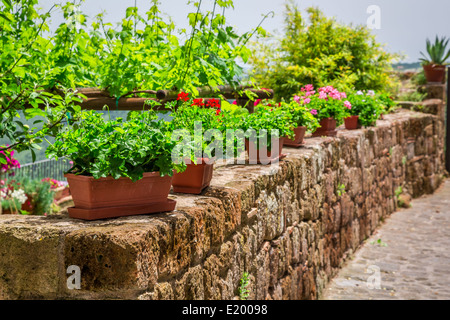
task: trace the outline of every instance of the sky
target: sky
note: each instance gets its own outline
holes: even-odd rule
[[[347,24],[364,25],[377,23],[372,31],[376,36],[378,42],[385,45],[387,51],[404,55],[403,62],[417,62],[420,56],[420,51],[425,52],[425,43],[427,38],[434,39],[435,35],[450,37],[450,0],[313,0],[293,0],[303,11],[308,7],[313,6],[318,7],[329,17],[335,17],[337,21]],[[271,33],[283,31],[283,16],[285,4],[285,0],[234,0],[234,9],[227,10],[226,15],[229,24],[235,26],[240,33],[249,31],[258,25],[264,15],[273,10],[274,16],[265,20],[262,27]],[[144,14],[150,6],[150,0],[84,0],[81,8],[89,17],[93,17],[98,13],[105,11],[106,20],[112,22],[119,22],[124,16],[126,7],[137,5],[140,13]],[[188,28],[187,14],[193,11],[192,5],[187,5],[188,0],[161,0],[161,11],[171,16],[178,28]],[[39,4],[44,10],[59,2],[54,0],[39,0]],[[205,11],[212,9],[213,0],[203,0],[202,7]],[[56,27],[62,20],[61,15],[56,14],[51,26]],[[367,11],[372,6],[377,6],[377,11]]]

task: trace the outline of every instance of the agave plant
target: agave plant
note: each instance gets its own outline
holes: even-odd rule
[[[450,48],[446,53],[446,49],[449,41],[446,37],[439,38],[437,35],[433,45],[429,39],[426,40],[428,57],[421,52],[420,52],[424,58],[420,58],[420,59],[424,65],[433,64],[440,65],[444,65],[446,60],[450,57]]]

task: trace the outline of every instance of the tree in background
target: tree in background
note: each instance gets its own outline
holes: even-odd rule
[[[300,91],[301,87],[307,84],[313,84],[316,88],[330,85],[342,91],[357,90],[377,90],[386,91],[393,87],[393,81],[389,74],[392,70],[391,64],[397,56],[386,52],[380,44],[375,41],[375,36],[364,26],[345,25],[337,23],[334,18],[327,18],[318,8],[308,7],[309,23],[303,18],[299,8],[291,2],[286,4],[285,21],[285,32],[281,39],[270,36],[263,42],[253,44],[254,48],[251,60],[253,67],[252,74],[259,85],[274,89],[278,99],[291,97]]]

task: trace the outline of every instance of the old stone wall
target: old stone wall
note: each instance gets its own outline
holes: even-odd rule
[[[169,213],[87,222],[70,219],[66,216],[46,217],[0,216],[0,299],[42,298],[85,299],[109,298],[154,299],[234,299],[238,297],[240,280],[245,271],[249,274],[249,299],[316,299],[325,285],[351,253],[396,209],[399,190],[416,197],[432,192],[440,185],[444,172],[444,128],[442,115],[443,101],[435,101],[434,115],[403,110],[377,122],[377,127],[352,131],[340,130],[337,138],[308,138],[305,147],[299,149],[285,148],[286,157],[278,166],[216,164],[211,186],[201,196],[173,194],[169,197],[177,200],[177,210]],[[81,289],[67,289],[67,268],[72,265],[79,266],[81,273]]]

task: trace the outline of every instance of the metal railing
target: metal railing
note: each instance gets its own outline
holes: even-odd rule
[[[69,160],[64,158],[61,158],[57,161],[53,159],[37,161],[36,162],[22,165],[20,168],[13,169],[14,178],[30,177],[28,178],[35,179],[52,178],[61,181],[66,181],[64,174],[72,166]]]

